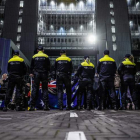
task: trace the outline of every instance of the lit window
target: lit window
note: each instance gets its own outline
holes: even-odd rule
[[[112,41],[115,42],[116,40],[116,36],[114,35],[112,35]]]
[[[111,27],[112,33],[115,33],[115,26],[113,26]]]
[[[115,19],[113,18],[111,18],[111,24],[115,24]]]
[[[20,1],[20,7],[23,7],[24,5],[24,1]]]
[[[21,26],[18,26],[17,32],[21,32]]]
[[[18,24],[22,24],[22,19],[21,16],[18,20]]]
[[[110,12],[111,16],[114,16],[114,11],[112,9]]]
[[[114,6],[113,2],[110,2],[110,8],[114,8]]]
[[[18,42],[16,46],[19,48],[17,49],[20,49],[20,44]]]
[[[17,41],[20,41],[21,37],[21,35],[18,35],[17,37]]]
[[[3,25],[4,23],[4,21],[2,20],[0,20],[0,25]]]
[[[19,15],[22,15],[23,14],[23,10],[21,9],[20,8]]]
[[[117,46],[116,43],[113,43],[113,51],[116,51],[117,50]]]

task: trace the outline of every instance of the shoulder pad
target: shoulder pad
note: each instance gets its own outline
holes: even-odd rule
[[[100,59],[99,58],[99,62],[110,61],[115,62],[115,60],[113,58],[109,57],[104,57]]]
[[[47,55],[43,53],[39,54],[35,54],[32,58],[39,57],[44,57],[48,58],[48,55]]]
[[[55,60],[58,61],[59,61],[63,60],[71,62],[70,61],[72,60],[68,57],[59,57]]]
[[[123,61],[122,64],[125,65],[134,65],[135,67],[136,64],[130,61]]]
[[[85,62],[83,62],[82,61],[81,66],[85,66],[94,67],[92,68],[96,67],[90,62],[89,64]]]
[[[19,62],[23,62],[25,60],[23,58],[17,57],[15,58],[11,58],[8,62],[8,63],[11,62],[18,61]]]

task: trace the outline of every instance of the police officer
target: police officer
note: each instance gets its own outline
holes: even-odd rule
[[[91,108],[91,103],[93,88],[93,81],[95,73],[95,69],[94,65],[90,62],[89,56],[85,56],[84,58],[84,62],[82,62],[78,68],[77,73],[76,72],[75,76],[80,78],[79,82],[79,86],[77,100],[77,109],[80,110],[81,106],[80,108],[81,104],[82,94],[85,88],[87,89],[87,110],[90,110]]]
[[[99,60],[97,68],[97,72],[99,75],[99,77],[101,85],[101,95],[100,93],[101,98],[100,105],[99,109],[102,110],[104,109],[104,104],[105,98],[106,88],[108,85],[108,87],[110,91],[110,96],[113,107],[116,110],[117,109],[116,104],[116,96],[115,92],[114,79],[115,74],[117,69],[115,61],[113,58],[109,57],[109,50],[105,50],[104,53],[104,57]]]
[[[9,75],[8,88],[6,96],[5,108],[4,106],[3,111],[7,111],[7,105],[9,104],[12,97],[13,92],[15,85],[16,87],[16,109],[17,111],[21,111],[23,109],[22,106],[22,81],[23,77],[26,73],[26,66],[24,62],[24,58],[23,60],[20,56],[19,58],[19,52],[20,51],[16,50],[14,52],[13,58],[11,58],[8,62],[8,68],[7,68]]]
[[[39,52],[32,57],[31,65],[31,69],[30,67],[31,72],[30,76],[33,77],[34,77],[33,92],[32,90],[31,96],[30,111],[34,111],[35,110],[35,106],[37,98],[39,93],[39,89],[40,81],[42,81],[42,88],[43,96],[44,106],[44,110],[50,110],[49,107],[48,90],[48,74],[50,70],[50,61],[48,55],[45,54],[42,46],[39,46],[37,52]]]
[[[55,67],[54,69],[55,73],[53,73],[54,76],[52,77],[54,77],[56,73],[56,81],[57,87],[58,97],[58,101],[59,109],[62,110],[63,110],[63,84],[64,84],[66,88],[67,98],[67,108],[65,109],[70,110],[71,108],[71,75],[73,67],[72,66],[72,62],[70,58],[66,56],[66,52],[65,50],[61,50],[60,53],[61,56],[56,59],[55,63]]]
[[[129,59],[131,55],[130,54],[126,54],[125,56],[125,60],[121,63],[118,69],[119,74],[122,74],[122,78],[124,87],[124,93],[122,93],[122,106],[123,104],[122,109],[124,109],[125,111],[126,107],[126,104],[127,90],[129,86],[130,93],[133,100],[133,101],[136,100],[132,97],[134,97],[133,94],[135,83],[136,66],[136,64],[131,61],[129,60],[131,59]],[[132,103],[132,109],[135,109],[135,105],[134,104],[130,99],[129,97],[128,101],[129,99],[129,103]]]

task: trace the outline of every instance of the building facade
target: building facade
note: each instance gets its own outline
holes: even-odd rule
[[[96,30],[95,11],[95,0],[91,0],[77,1],[76,0],[70,1],[55,0],[55,1],[50,0],[50,1],[39,0],[38,3],[38,27],[37,31],[38,45],[42,45],[46,51],[52,57],[50,57],[52,61],[53,64],[55,58],[59,55],[59,51],[62,49],[65,49],[72,59],[74,65],[78,65],[79,63],[83,61],[83,55],[86,55],[85,50],[89,55],[89,51],[93,53],[90,53],[91,57],[91,61],[95,63],[95,58],[94,53],[97,49],[95,43]],[[50,53],[52,52],[56,52],[54,54]]]
[[[0,0],[0,38],[2,35],[2,31],[4,24],[4,12],[5,8],[6,0]]]
[[[129,19],[129,23],[131,34],[131,40],[132,48],[132,52],[135,57],[135,62],[138,64],[137,67],[138,65],[140,70],[140,66],[139,67],[140,62],[140,1],[138,0],[127,0],[128,9]]]
[[[83,61],[83,55],[89,55],[92,62],[96,65],[99,58],[103,56],[103,52],[106,48],[110,50],[110,55],[115,59],[118,65],[122,61],[125,54],[127,53],[131,53],[131,38],[129,22],[128,17],[128,4],[126,0],[14,0],[14,2],[11,0],[6,0],[5,15],[2,37],[12,39],[14,42],[29,60],[33,54],[35,49],[38,45],[42,45],[47,53],[50,57],[52,65],[55,59],[55,58],[59,56],[60,49],[66,49],[67,53],[72,59],[74,65],[76,68],[78,64]]]

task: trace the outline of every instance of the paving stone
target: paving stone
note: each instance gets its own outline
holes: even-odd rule
[[[6,115],[6,117],[11,117],[12,119],[7,121],[3,120],[0,120],[0,140],[9,140],[60,140],[64,140],[67,132],[78,131],[82,131],[85,133],[87,140],[140,140],[140,112],[135,112],[131,111],[127,112],[125,111],[121,111],[111,112],[107,110],[101,112],[99,111],[92,111],[94,112],[88,111],[83,112],[75,111],[71,111],[77,113],[78,117],[79,118],[70,118],[70,113],[65,111],[66,112],[62,111],[52,110],[48,112],[41,111],[29,112],[28,111],[22,112],[9,112],[5,113],[1,112],[0,116],[2,115]],[[104,116],[101,115],[103,114]]]

